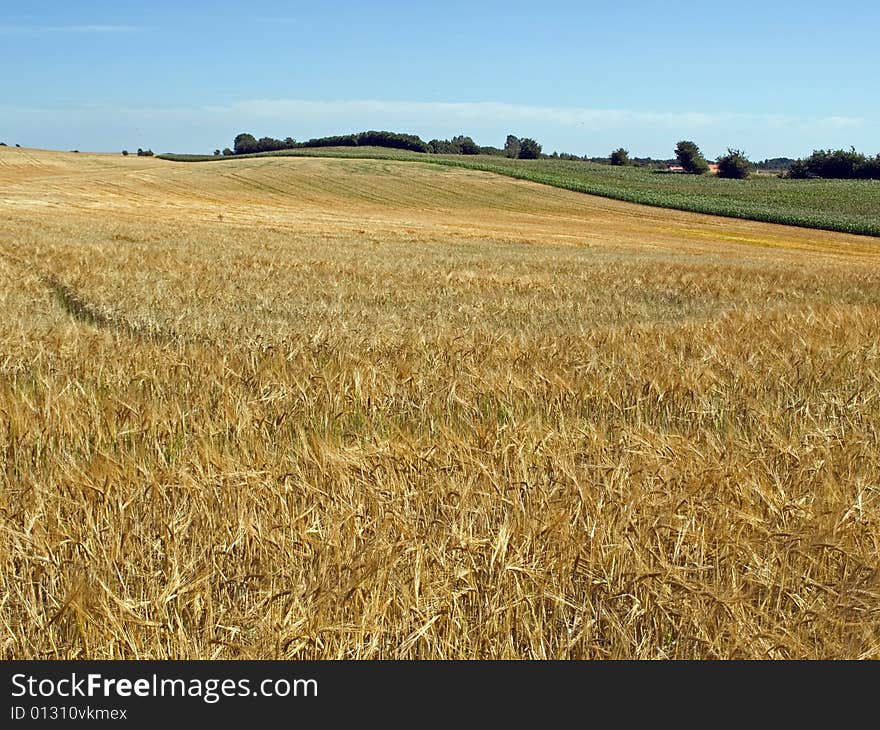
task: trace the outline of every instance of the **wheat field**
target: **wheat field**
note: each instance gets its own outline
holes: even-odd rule
[[[392,161],[268,158],[185,165],[155,159],[0,148],[0,658],[880,658],[880,241],[866,238],[641,207],[474,171]]]

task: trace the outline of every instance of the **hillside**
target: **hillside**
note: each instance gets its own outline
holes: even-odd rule
[[[646,207],[475,170],[390,160],[261,157],[187,166],[157,159],[0,148],[0,625],[6,627],[0,658],[879,658],[880,383],[878,242],[872,238]]]
[[[669,175],[633,166],[617,167],[589,162],[544,159],[540,160],[518,160],[492,156],[443,155],[421,154],[382,148],[342,147],[292,150],[241,156],[246,157],[279,156],[314,156],[357,157],[414,161],[486,171],[604,197],[655,206],[722,216],[876,236],[880,236],[880,183],[875,180],[786,180],[764,174],[745,181],[720,179],[713,176]],[[164,160],[191,162],[228,162],[231,158],[193,155],[163,155]]]

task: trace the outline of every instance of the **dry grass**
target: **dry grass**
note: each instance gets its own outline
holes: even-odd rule
[[[246,159],[218,166],[181,166],[150,159],[55,154],[2,148],[0,156],[0,656],[7,658],[225,658],[880,657],[880,375],[878,242],[863,238],[649,209],[468,171],[375,161]]]

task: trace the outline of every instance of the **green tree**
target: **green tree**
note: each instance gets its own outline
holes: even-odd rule
[[[521,144],[519,138],[511,134],[507,136],[504,148],[504,153],[507,158],[517,158],[519,155]]]
[[[848,150],[816,150],[806,159],[798,160],[791,165],[788,176],[794,178],[815,178],[848,179],[862,177],[871,177],[875,162],[863,154],[856,152],[855,147]]]
[[[429,151],[436,154],[458,154],[459,150],[450,140],[432,139],[428,144]]]
[[[257,151],[258,144],[256,139],[253,135],[246,133],[241,133],[235,137],[233,148],[235,154],[245,154]]]
[[[618,148],[611,153],[610,158],[610,164],[616,166],[623,166],[629,164],[629,151],[623,148]]]
[[[810,172],[806,160],[798,159],[791,163],[787,171],[783,172],[783,176],[792,179],[806,179],[813,176]]]
[[[700,151],[698,146],[692,141],[682,140],[676,145],[675,154],[678,162],[687,173],[701,175],[706,173],[709,169],[708,164]]]
[[[520,141],[519,159],[537,159],[540,157],[542,149],[541,145],[533,139],[529,138],[522,138]]]
[[[718,169],[718,176],[723,178],[738,179],[744,179],[748,178],[752,170],[752,165],[742,150],[728,148],[726,155],[722,156],[717,159]]]
[[[476,155],[480,153],[480,148],[470,136],[456,136],[451,141],[452,145],[457,148],[459,154],[466,155]]]
[[[129,154],[130,153],[126,150],[122,150],[122,155],[124,156],[128,156]]]
[[[283,141],[269,137],[262,137],[257,142],[257,148],[255,151],[261,152],[272,151],[276,151],[284,149],[285,145]]]
[[[866,158],[864,162],[859,165],[855,172],[856,178],[880,180],[880,153],[873,158]]]

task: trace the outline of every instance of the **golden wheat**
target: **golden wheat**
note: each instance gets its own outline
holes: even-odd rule
[[[3,658],[628,658],[880,657],[880,342],[877,337],[880,274],[876,240],[645,208],[469,171],[365,160],[261,159],[188,166],[145,159],[2,149],[0,153],[0,621]]]

